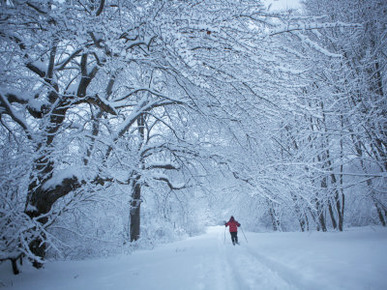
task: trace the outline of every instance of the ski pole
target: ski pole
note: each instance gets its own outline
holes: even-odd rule
[[[223,241],[225,245],[226,235],[226,228],[225,226],[224,233],[224,241]]]
[[[248,243],[248,241],[242,227],[240,227],[245,238],[247,243]]]

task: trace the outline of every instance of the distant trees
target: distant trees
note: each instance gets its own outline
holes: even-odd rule
[[[261,221],[275,230],[283,230],[294,227],[296,220],[301,231],[315,227],[319,230],[326,231],[331,228],[342,231],[345,224],[356,224],[363,214],[369,220],[362,223],[377,222],[385,226],[386,196],[384,182],[386,158],[385,111],[386,106],[385,85],[386,65],[385,56],[386,42],[385,33],[386,5],[378,1],[355,2],[351,1],[305,1],[306,12],[301,15],[294,14],[280,15],[274,25],[265,27],[270,37],[260,40],[270,51],[260,50],[260,63],[256,79],[244,82],[251,88],[260,88],[256,91],[243,91],[243,95],[250,105],[243,106],[238,119],[243,121],[238,141],[243,145],[243,154],[238,157],[245,162],[238,172],[240,180],[244,180],[246,187],[241,190],[250,192],[251,200],[261,214]],[[373,202],[374,210],[370,210],[368,202]],[[248,215],[254,214],[250,209]],[[249,72],[253,75],[251,67]]]
[[[344,188],[366,184],[366,191],[375,204],[381,224],[385,225],[386,212],[381,209],[386,207],[385,193],[382,184],[382,180],[386,170],[386,133],[383,128],[386,121],[386,96],[384,90],[386,82],[386,66],[385,53],[387,45],[385,36],[387,28],[382,25],[387,19],[387,5],[379,1],[369,1],[358,3],[347,1],[342,2],[326,1],[325,6],[330,8],[322,12],[320,4],[314,1],[308,1],[306,7],[311,14],[320,15],[328,13],[326,21],[341,23],[353,23],[354,27],[344,28],[324,29],[310,36],[316,38],[319,44],[335,54],[342,55],[336,60],[329,58],[320,63],[315,75],[314,93],[308,96],[317,96],[320,100],[321,115],[323,123],[322,131],[326,140],[325,151],[323,157],[324,170],[327,174],[325,183],[331,191],[328,207],[333,227],[342,230],[344,214]],[[349,179],[350,175],[359,176],[357,181]]]
[[[383,179],[386,171],[386,136],[384,126],[386,119],[386,98],[385,94],[386,74],[385,52],[386,48],[386,29],[383,25],[386,19],[387,5],[379,1],[354,2],[350,1],[312,1],[305,1],[306,15],[296,16],[287,24],[286,28],[277,28],[271,35],[281,38],[286,47],[282,50],[290,61],[293,72],[299,71],[299,78],[291,73],[289,81],[294,87],[289,91],[288,107],[294,115],[284,120],[282,137],[274,137],[280,148],[282,162],[288,162],[287,168],[299,174],[288,173],[292,180],[290,184],[298,180],[298,186],[290,193],[293,197],[296,216],[301,216],[300,225],[303,230],[309,214],[321,230],[326,231],[330,224],[333,229],[343,230],[345,216],[351,219],[358,213],[351,212],[352,206],[362,197],[355,192],[361,191],[374,203],[379,222],[385,226],[386,209],[385,188]]]

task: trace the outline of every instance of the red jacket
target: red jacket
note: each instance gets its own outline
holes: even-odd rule
[[[231,218],[230,221],[225,224],[226,227],[229,226],[229,231],[232,232],[237,232],[237,228],[240,226],[240,222],[239,224],[238,222],[233,219],[235,218]]]

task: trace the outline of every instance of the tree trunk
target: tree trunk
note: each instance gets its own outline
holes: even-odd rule
[[[342,195],[342,199],[340,204],[340,199],[338,195],[337,196],[336,201],[337,205],[338,219],[338,227],[339,231],[343,231],[344,225],[344,207],[345,197],[343,192]],[[340,207],[341,204],[341,209]]]
[[[325,232],[327,231],[326,222],[326,218],[324,214],[324,212],[326,208],[326,206],[324,202],[322,203],[317,199],[316,207],[317,207],[318,212],[318,216],[321,228],[323,232]],[[320,187],[326,192],[327,192],[327,177],[324,176],[321,181]],[[328,203],[328,207],[331,211],[331,206],[329,200]]]
[[[32,253],[43,260],[45,258],[46,250],[47,247],[45,241],[45,237],[42,232],[29,244],[29,248]],[[38,217],[42,214],[47,213],[40,209],[39,211],[39,209],[35,207],[35,210],[27,210],[26,213],[31,219],[37,218]],[[40,268],[44,265],[42,263],[36,260],[35,260],[31,262],[35,268]],[[42,225],[43,226],[48,220],[47,216],[46,217],[38,219],[38,220]]]
[[[13,273],[14,275],[18,275],[20,272],[17,265],[17,259],[11,259]]]
[[[386,220],[385,217],[386,213],[385,211],[383,215],[383,210],[375,200],[374,203],[374,204],[376,208],[380,222],[381,222],[382,226],[386,227],[387,223],[386,224]]]
[[[326,224],[325,219],[325,217],[322,211],[321,211],[319,215],[319,220],[321,228],[321,229],[323,232],[327,232]]]
[[[139,178],[137,178],[137,179],[133,186],[132,197],[130,213],[130,240],[131,242],[136,241],[140,238],[140,217],[141,195],[141,185],[137,182]]]
[[[333,208],[331,203],[330,201],[328,207],[332,223],[332,225],[334,229],[337,229],[337,222],[335,217],[334,214]]]
[[[37,182],[33,181],[29,186],[29,192],[25,212],[31,219],[36,219],[44,228],[48,221],[48,216],[42,217],[41,216],[48,213],[51,209],[53,205],[59,198],[64,196],[80,186],[77,177],[71,177],[63,180],[61,184],[52,189],[44,190],[43,187],[44,183],[36,188]],[[29,245],[30,250],[34,255],[43,259],[45,258],[46,250],[47,244],[46,246],[44,233],[38,231],[37,234],[38,234],[35,238]],[[32,265],[37,268],[41,268],[43,264],[35,260]],[[46,178],[45,181],[46,181],[50,178]]]
[[[312,218],[313,221],[316,225],[316,230],[319,231],[320,231],[320,224],[318,220],[317,222],[317,219],[314,213],[310,207],[308,207],[308,209]],[[309,225],[308,223],[308,227],[309,229]]]
[[[291,194],[294,204],[294,209],[298,218],[298,219],[300,226],[301,231],[304,232],[307,225],[307,218],[305,213],[301,211],[300,207],[298,204],[298,200],[296,194],[292,193]]]
[[[340,142],[340,161],[341,159],[340,166],[340,170],[339,181],[341,197],[341,203],[338,195],[336,199],[338,213],[339,215],[339,231],[343,231],[344,225],[344,216],[345,204],[344,183],[343,177],[344,167],[344,150],[343,137],[341,137]],[[343,115],[340,115],[341,127],[342,131],[344,131],[344,120]],[[339,196],[339,192],[335,192],[338,194]],[[340,203],[341,205],[341,210],[340,207]]]
[[[276,231],[281,231],[281,224],[276,212],[276,211],[272,202],[268,201],[267,202],[269,209],[269,214],[271,218],[272,222],[273,230]]]
[[[326,232],[327,231],[325,215],[324,214],[324,208],[321,206],[319,201],[317,199],[316,203],[316,207],[318,216],[318,230],[320,230],[320,229],[324,232]]]
[[[130,211],[130,242],[137,241],[140,237],[140,218],[141,196],[141,189],[140,178],[141,176],[138,172],[133,183],[132,194],[131,206]],[[145,139],[145,115],[141,113],[137,120],[138,130],[141,142],[140,141],[139,149],[140,151]],[[143,160],[141,160],[141,167],[143,170]]]

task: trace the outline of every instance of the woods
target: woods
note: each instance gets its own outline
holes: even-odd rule
[[[0,260],[16,260],[24,255],[39,269],[48,255],[54,257],[90,251],[93,256],[102,248],[115,248],[173,238],[181,234],[195,235],[201,223],[216,222],[233,212],[252,230],[267,228],[280,231],[335,230],[343,231],[345,227],[387,223],[386,174],[386,97],[387,3],[378,0],[362,1],[306,0],[304,11],[282,12],[272,11],[259,2],[250,0],[236,1],[91,1],[13,0],[0,3],[0,117],[1,175],[0,230]]]

